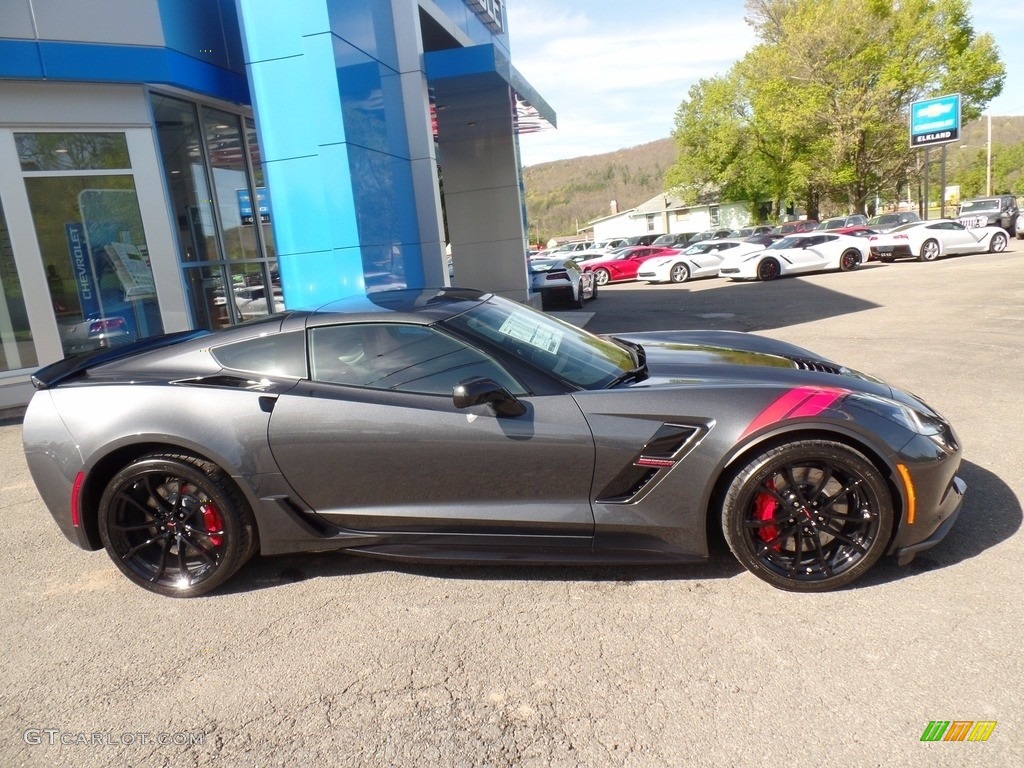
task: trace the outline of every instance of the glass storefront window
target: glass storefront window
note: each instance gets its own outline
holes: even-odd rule
[[[19,277],[14,260],[12,246],[2,206],[0,203],[0,371],[9,371],[37,367],[38,361],[28,321],[25,302]]]
[[[261,158],[253,120],[158,93],[151,96],[168,187],[178,224],[178,239],[185,270],[187,292],[195,327],[215,328],[283,309]]]
[[[68,355],[127,342],[163,332],[154,280],[133,177],[129,175],[61,175],[29,176],[25,180],[34,225],[47,277],[51,303],[57,321],[64,353]]]
[[[252,259],[260,256],[255,233],[255,220],[262,215],[262,206],[258,194],[256,202],[251,200],[245,161],[245,150],[238,116],[212,109],[203,109],[204,127],[220,220],[223,231],[227,259]]]
[[[196,327],[210,329],[225,327],[231,324],[232,320],[227,301],[228,292],[224,275],[224,268],[219,266],[186,267],[184,274],[187,290],[192,306]]]
[[[17,133],[15,139],[22,171],[118,170],[130,168],[126,137],[123,133],[66,133],[49,132],[45,133]]]

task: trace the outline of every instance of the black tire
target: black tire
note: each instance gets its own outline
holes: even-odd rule
[[[610,280],[610,272],[602,267],[594,271],[595,277],[595,285],[600,286],[606,285]]]
[[[194,597],[215,589],[229,579],[258,549],[255,520],[244,496],[223,470],[211,463],[190,455],[152,454],[138,459],[118,472],[106,487],[99,508],[99,529],[103,544],[114,563],[132,582],[152,592],[171,597]]]
[[[582,284],[580,284],[572,301],[572,307],[576,309],[583,309],[585,305],[585,301]]]
[[[934,261],[938,258],[940,250],[939,244],[935,239],[930,239],[925,241],[922,245],[920,254],[918,256],[918,260],[924,262],[929,262]]]
[[[676,263],[671,266],[670,271],[670,283],[682,283],[687,281],[690,276],[690,271],[685,263]]]
[[[863,454],[844,444],[826,440],[801,440],[771,448],[747,463],[731,483],[722,506],[722,528],[729,547],[739,562],[755,576],[783,590],[802,592],[821,592],[845,586],[861,576],[882,556],[890,538],[894,516],[890,489],[876,468]]]
[[[839,268],[841,272],[847,272],[855,270],[861,263],[861,253],[855,249],[851,248],[846,251],[841,255],[839,263]]]
[[[990,240],[990,252],[997,253],[1004,251],[1007,247],[1008,239],[1007,235],[1000,232],[995,233]]]
[[[781,267],[778,261],[773,258],[765,258],[757,265],[757,279],[761,281],[768,281],[773,280],[779,277],[781,273]]]
[[[596,280],[593,286],[591,298],[588,300],[592,301],[595,300],[598,296],[598,286],[596,282]]]

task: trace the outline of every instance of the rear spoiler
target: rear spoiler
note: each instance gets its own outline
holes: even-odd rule
[[[97,350],[66,358],[39,369],[31,377],[32,385],[39,390],[50,388],[91,368],[138,354],[170,346],[176,343],[210,334],[209,330],[201,329],[166,334],[145,338],[135,342]]]

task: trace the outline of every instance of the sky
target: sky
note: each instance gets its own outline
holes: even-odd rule
[[[754,44],[752,29],[744,22],[744,0],[506,0],[506,17],[514,66],[547,102],[557,114],[558,129],[520,136],[520,147],[524,167],[559,159],[611,152],[671,136],[675,113],[691,86],[699,80],[726,73]],[[992,33],[1007,71],[1002,95],[989,105],[992,115],[1024,115],[1024,3],[1017,0],[975,0],[971,3],[975,33]]]

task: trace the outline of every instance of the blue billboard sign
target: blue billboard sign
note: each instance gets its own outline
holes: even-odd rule
[[[959,141],[961,110],[961,94],[953,94],[916,102],[911,105],[910,120],[910,142],[912,148],[919,148]]]
[[[251,225],[254,221],[254,213],[250,195],[248,189],[236,189],[240,217],[242,225]],[[265,187],[258,187],[256,191],[258,207],[261,223],[270,223],[270,213],[269,200]]]

